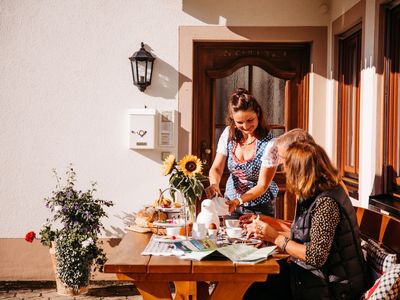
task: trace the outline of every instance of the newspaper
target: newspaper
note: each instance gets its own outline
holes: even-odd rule
[[[253,246],[244,244],[233,244],[218,248],[201,251],[196,251],[186,252],[180,257],[183,259],[189,259],[199,261],[205,259],[214,259],[227,258],[236,263],[240,263],[253,264],[267,260],[270,255],[276,252],[276,246],[263,247],[258,249]]]

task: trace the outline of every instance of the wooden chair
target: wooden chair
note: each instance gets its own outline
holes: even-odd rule
[[[370,238],[377,242],[380,246],[384,248],[393,253],[396,253],[400,260],[400,220],[390,216],[371,210],[358,207],[355,207],[357,218],[361,233],[362,237],[367,239]]]

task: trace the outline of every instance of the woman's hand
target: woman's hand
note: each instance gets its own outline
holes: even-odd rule
[[[229,207],[229,212],[232,213],[234,212],[236,208],[240,205],[240,203],[238,199],[232,199],[234,200],[229,200],[225,202]]]
[[[277,231],[280,232],[290,232],[291,226],[291,222],[286,221],[279,219],[274,218],[269,216],[261,215],[259,219],[271,226]]]
[[[251,213],[246,213],[248,214],[245,214],[239,217],[241,227],[242,226],[246,224],[252,223],[253,221],[257,216]]]
[[[205,189],[205,190],[207,198],[210,199],[216,196],[221,196],[222,198],[222,195],[218,185],[214,184],[212,184]]]
[[[262,221],[258,220],[255,219],[253,222],[246,225],[247,235],[247,237],[253,236],[264,241],[272,242],[274,243],[279,234],[273,227]]]

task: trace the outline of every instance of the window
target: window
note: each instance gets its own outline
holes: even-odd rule
[[[359,163],[359,127],[360,105],[360,75],[361,53],[361,33],[360,26],[350,30],[340,37],[339,42],[339,86],[338,125],[338,166],[351,196],[358,199],[358,185]]]
[[[385,64],[385,115],[386,117],[384,146],[385,180],[385,192],[395,195],[400,196],[400,108],[400,96],[399,92],[400,82],[400,11],[400,4],[393,8],[389,8],[387,12],[386,35]]]
[[[258,67],[249,65],[239,69],[230,75],[216,80],[216,135],[215,144],[217,142],[222,132],[226,127],[225,120],[225,112],[229,98],[233,91],[240,87],[246,88],[257,100],[262,107],[263,111],[266,116],[267,122],[271,128],[275,137],[285,132],[285,96],[286,80],[275,77]]]

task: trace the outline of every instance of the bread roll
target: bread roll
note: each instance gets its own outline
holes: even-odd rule
[[[154,207],[146,207],[143,209],[138,211],[136,215],[135,222],[136,225],[139,226],[144,227],[148,227],[148,224],[153,222],[155,220],[157,213]]]

